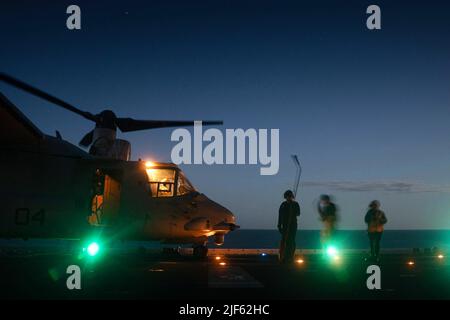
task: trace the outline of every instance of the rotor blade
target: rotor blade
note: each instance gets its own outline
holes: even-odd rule
[[[80,146],[87,147],[92,143],[93,139],[94,130],[92,130],[86,134],[79,143]]]
[[[119,128],[122,132],[126,132],[143,130],[161,128],[174,127],[193,126],[195,121],[180,121],[148,120],[137,120],[130,118],[117,118],[116,123]],[[224,121],[202,121],[202,125],[222,125]]]
[[[92,114],[88,112],[79,109],[62,100],[51,95],[43,91],[25,83],[6,74],[0,72],[0,81],[3,81],[8,84],[15,87],[25,91],[29,93],[54,104],[80,115],[85,118],[92,121],[96,121],[96,117]]]

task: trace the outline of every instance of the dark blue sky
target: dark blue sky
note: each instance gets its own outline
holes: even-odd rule
[[[0,70],[27,81],[91,112],[112,108],[118,115],[147,119],[224,119],[224,128],[280,128],[280,170],[277,176],[260,176],[258,166],[182,166],[196,187],[236,213],[240,224],[247,228],[271,228],[275,226],[278,208],[283,191],[292,186],[295,170],[289,154],[298,153],[304,166],[299,198],[303,209],[300,228],[319,228],[313,203],[321,193],[332,193],[339,204],[342,228],[363,228],[363,213],[369,201],[378,198],[387,213],[390,229],[450,228],[450,22],[450,3],[443,1],[412,2],[408,1],[144,1],[19,1],[0,4]],[[66,140],[76,143],[93,125],[79,117],[1,84],[1,90],[11,99],[44,131],[51,134],[58,129]],[[170,140],[171,128],[120,135],[133,142],[133,157],[169,161],[173,144]],[[66,7],[71,4],[80,5],[82,12],[82,31],[66,30]],[[377,3],[382,9],[382,31],[366,30],[366,7]]]

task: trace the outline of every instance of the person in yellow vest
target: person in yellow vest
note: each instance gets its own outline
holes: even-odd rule
[[[281,205],[279,209],[278,229],[281,234],[282,238],[280,243],[280,247],[279,254],[280,262],[286,264],[294,262],[294,257],[296,246],[295,240],[296,236],[297,228],[297,217],[300,216],[300,208],[299,204],[295,200],[294,194],[291,190],[287,190],[284,194],[285,201]]]
[[[320,235],[322,247],[324,248],[332,241],[334,234],[338,217],[337,216],[338,207],[331,201],[331,196],[324,194],[319,197],[320,199],[317,209],[319,214],[320,219],[323,224],[323,228],[321,231]]]
[[[368,227],[368,235],[370,243],[371,258],[379,262],[380,245],[381,237],[384,230],[384,225],[388,222],[385,214],[380,208],[380,203],[378,200],[374,200],[369,204],[369,208],[365,216],[365,221]]]

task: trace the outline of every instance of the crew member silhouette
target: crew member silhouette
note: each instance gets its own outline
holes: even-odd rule
[[[335,204],[331,200],[329,195],[324,194],[320,196],[320,201],[318,205],[318,212],[321,220],[323,224],[323,228],[321,231],[321,241],[323,248],[331,241],[334,234],[335,227],[337,220],[337,208]]]
[[[278,229],[282,236],[280,244],[280,248],[279,252],[280,262],[286,264],[293,263],[296,246],[295,240],[296,236],[297,228],[297,218],[300,214],[300,208],[299,204],[295,200],[294,194],[291,190],[287,190],[284,194],[285,201],[280,205],[279,212],[278,225]]]
[[[371,255],[371,259],[372,259],[378,262],[379,261],[380,245],[381,237],[384,230],[384,225],[388,222],[384,212],[380,208],[380,202],[377,200],[373,200],[369,205],[369,209],[365,216],[365,221],[368,226],[368,234],[370,243]]]

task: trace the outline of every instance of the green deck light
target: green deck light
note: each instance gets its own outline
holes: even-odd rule
[[[87,253],[92,257],[98,254],[100,247],[98,243],[96,242],[91,242],[87,247]]]
[[[333,257],[337,256],[338,252],[337,248],[333,246],[329,246],[326,251],[328,255],[328,256]]]

